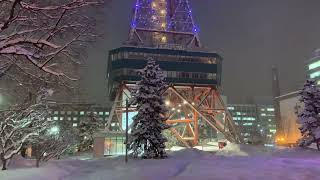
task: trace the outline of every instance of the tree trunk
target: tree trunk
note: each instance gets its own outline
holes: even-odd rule
[[[6,168],[7,164],[7,160],[3,158],[2,159],[2,163],[3,167],[2,165],[2,170],[7,170],[7,166]]]
[[[41,159],[36,159],[36,167],[39,168],[40,160]]]

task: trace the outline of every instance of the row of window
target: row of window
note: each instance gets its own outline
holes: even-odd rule
[[[86,111],[88,112],[82,111],[54,111],[53,114],[56,115],[60,114],[61,115],[66,115],[64,114],[71,115],[71,114],[78,115],[83,115],[87,114],[88,115],[93,112],[89,111]],[[105,116],[103,115],[108,116],[109,114],[109,112],[105,112],[99,111],[101,112],[94,112],[92,113],[97,114],[101,116]]]
[[[233,117],[233,120],[237,120],[250,121],[254,121],[257,119],[253,117]]]
[[[188,72],[170,71],[163,71],[165,77],[170,78],[181,78],[202,79],[206,79],[215,80],[216,78],[216,74],[214,73],[208,73],[192,72]],[[115,71],[114,70],[114,74],[117,76],[118,75],[137,76],[138,76],[138,72],[137,70],[124,68],[125,69],[119,69]]]
[[[61,121],[65,120],[72,121],[70,120],[74,121],[78,121],[80,119],[77,117],[61,117],[55,116],[53,117],[48,117],[47,120],[52,120],[56,121],[60,120]],[[98,118],[99,121],[103,121],[103,120],[107,121],[108,118],[100,118],[102,117]]]
[[[320,60],[317,61],[312,63],[308,66],[308,69],[310,70],[320,67]]]
[[[317,72],[314,72],[310,74],[310,78],[312,79],[316,78],[320,76],[320,71],[315,71]]]
[[[274,116],[274,114],[270,114],[263,113],[259,114],[263,117],[266,116]]]
[[[112,54],[111,56],[111,60],[113,61],[123,59],[145,59],[151,57],[159,61],[176,61],[193,62],[209,64],[216,64],[216,58],[208,57],[197,57],[189,56],[173,55],[159,54],[155,54],[139,52],[118,52],[120,53]]]

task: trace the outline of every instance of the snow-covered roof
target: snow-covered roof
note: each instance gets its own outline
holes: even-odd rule
[[[279,101],[285,99],[292,98],[293,97],[297,97],[299,95],[300,91],[300,90],[292,92],[276,97],[275,99]]]

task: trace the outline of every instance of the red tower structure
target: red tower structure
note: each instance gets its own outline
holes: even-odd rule
[[[167,123],[174,125],[170,130],[175,137],[187,147],[191,147],[197,145],[202,137],[201,129],[210,129],[216,133],[222,134],[228,141],[236,143],[242,143],[243,141],[220,95],[219,90],[221,84],[222,58],[218,53],[207,52],[202,49],[199,37],[199,30],[195,24],[192,16],[192,12],[188,0],[137,0],[134,9],[134,13],[128,40],[122,47],[109,51],[108,72],[108,83],[110,98],[114,103],[111,110],[106,131],[109,133],[118,132],[124,132],[125,128],[125,101],[131,97],[131,93],[135,90],[135,83],[140,79],[136,71],[143,68],[150,57],[157,61],[166,76],[166,80],[169,85],[164,95],[169,112]],[[130,112],[129,117],[135,116],[135,107],[129,107]]]

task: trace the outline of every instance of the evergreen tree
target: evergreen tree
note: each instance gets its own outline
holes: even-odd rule
[[[79,151],[84,151],[89,150],[92,148],[93,144],[94,134],[99,128],[103,127],[103,122],[99,120],[98,115],[92,112],[85,117],[81,119],[78,127],[79,139]]]
[[[165,90],[166,86],[163,73],[159,67],[154,60],[150,59],[149,60],[145,68],[139,72],[141,79],[137,84],[137,90],[133,95],[133,99],[132,104],[137,106],[138,113],[133,119],[133,123],[131,133],[127,144],[130,151],[132,151],[132,155],[135,157],[142,155],[143,158],[162,158],[166,157],[165,147],[165,143],[167,140],[162,133],[162,131],[171,127],[165,123],[166,119],[165,114],[167,112],[162,95]]]
[[[301,138],[299,142],[299,146],[305,147],[310,145],[315,142],[317,142],[320,140],[320,115],[319,117],[320,109],[320,91],[315,82],[310,80],[307,80],[306,84],[305,84],[303,89],[300,93],[301,99],[300,97],[300,102],[304,103],[304,108],[302,112],[298,114],[298,120],[301,125],[300,130],[303,137]],[[317,143],[318,147],[319,150],[319,144]]]

